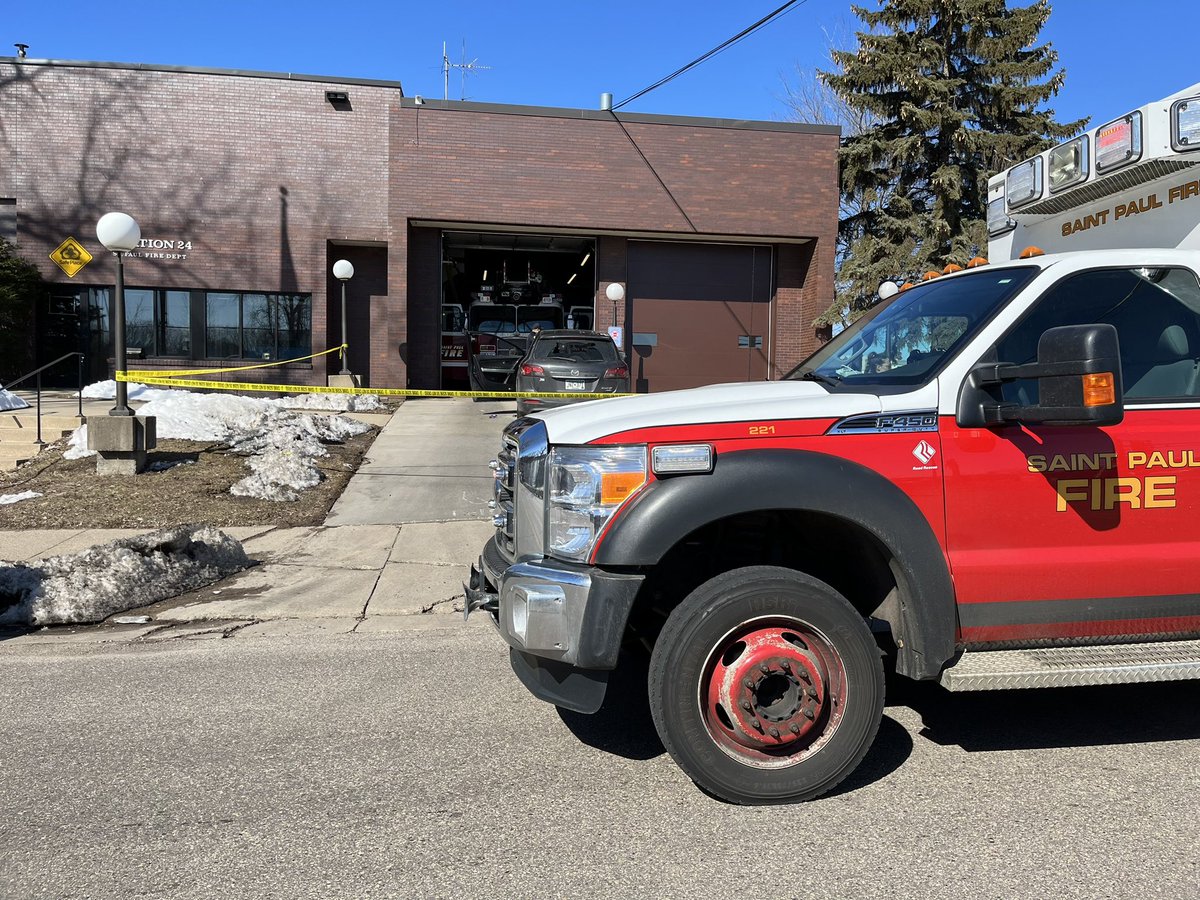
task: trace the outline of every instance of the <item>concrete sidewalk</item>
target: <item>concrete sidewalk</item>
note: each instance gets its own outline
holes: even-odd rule
[[[493,528],[489,522],[467,522],[288,528],[253,527],[224,529],[241,540],[255,566],[207,588],[141,608],[134,608],[120,615],[150,615],[152,624],[135,628],[104,626],[56,626],[26,635],[24,639],[90,639],[100,642],[138,639],[186,624],[203,633],[257,626],[247,632],[276,634],[315,630],[364,633],[408,629],[414,616],[462,612],[462,583]],[[81,550],[117,538],[146,532],[138,530],[0,532],[0,559],[28,562]]]
[[[420,399],[406,401],[377,436],[365,460],[327,516],[326,524],[332,526],[443,522],[461,520],[491,520],[492,478],[487,466],[499,450],[502,428],[513,420],[514,403],[500,401],[476,402],[466,399]]]

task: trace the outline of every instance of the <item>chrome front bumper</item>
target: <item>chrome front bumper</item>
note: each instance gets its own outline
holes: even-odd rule
[[[485,547],[477,566],[472,567],[469,583],[465,584],[464,617],[479,609],[489,613],[505,641],[517,651],[583,668],[612,669],[616,664],[626,620],[644,576],[604,572],[593,567],[571,565],[547,559],[528,560],[509,565],[496,546],[494,537]]]

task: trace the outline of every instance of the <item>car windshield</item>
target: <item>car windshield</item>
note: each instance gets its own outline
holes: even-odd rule
[[[785,376],[789,379],[815,380],[830,387],[844,385],[911,385],[925,383],[975,331],[1034,277],[1038,270],[1037,266],[975,271],[952,278],[931,280],[895,295],[858,320]]]
[[[535,343],[530,354],[532,358],[541,361],[563,360],[573,362],[615,362],[619,361],[615,345],[610,339],[583,340],[574,338],[569,339],[543,338]]]

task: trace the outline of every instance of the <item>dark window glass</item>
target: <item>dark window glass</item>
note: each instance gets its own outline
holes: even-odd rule
[[[214,359],[229,359],[241,357],[240,335],[240,295],[233,293],[207,293],[206,298],[206,357]]]
[[[557,360],[576,362],[617,362],[619,357],[613,340],[593,340],[542,338],[535,343],[531,354],[532,358],[542,361]]]
[[[243,294],[242,299],[242,328],[243,356],[247,358],[262,359],[276,359],[275,346],[275,324],[274,320],[275,304],[270,303],[266,294]]]
[[[1111,324],[1118,330],[1125,399],[1193,399],[1200,396],[1200,286],[1194,273],[1180,268],[1146,267],[1092,271],[1070,276],[1049,290],[1009,334],[997,342],[998,361],[1019,364],[1036,361],[1039,338],[1047,329],[1066,325]],[[1036,380],[1021,380],[1004,385],[1003,398],[1023,404],[1037,403],[1038,387]]]
[[[462,331],[464,326],[464,317],[461,307],[453,305],[442,305],[442,326],[441,331],[446,332],[457,333]]]
[[[161,292],[159,308],[157,354],[161,356],[177,356],[186,357],[190,355],[190,294],[185,291],[168,291]]]
[[[280,359],[291,359],[306,356],[312,353],[311,321],[311,299],[309,295],[291,294],[272,295],[278,332],[278,354]]]
[[[154,306],[155,294],[154,290],[126,289],[124,292],[126,324],[126,348],[141,349],[143,356],[154,355]]]

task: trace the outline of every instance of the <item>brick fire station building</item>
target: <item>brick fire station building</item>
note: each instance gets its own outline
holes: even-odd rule
[[[444,333],[461,327],[473,305],[521,294],[571,310],[576,325],[601,329],[617,323],[640,390],[657,390],[720,381],[777,378],[819,343],[812,321],[832,300],[837,203],[837,129],[823,126],[456,102],[405,96],[399,82],[148,65],[0,58],[0,227],[52,286],[34,311],[40,359],[84,347],[92,378],[111,371],[110,302],[115,266],[95,237],[95,223],[105,211],[127,211],[141,225],[143,245],[126,260],[128,342],[139,354],[130,367],[195,368],[301,357],[341,343],[340,285],[330,272],[335,259],[351,260],[356,272],[348,284],[350,367],[374,387],[437,387],[453,373],[442,362]],[[335,356],[260,372],[260,380],[319,385],[340,366]],[[611,281],[627,289],[621,308],[605,299]]]

